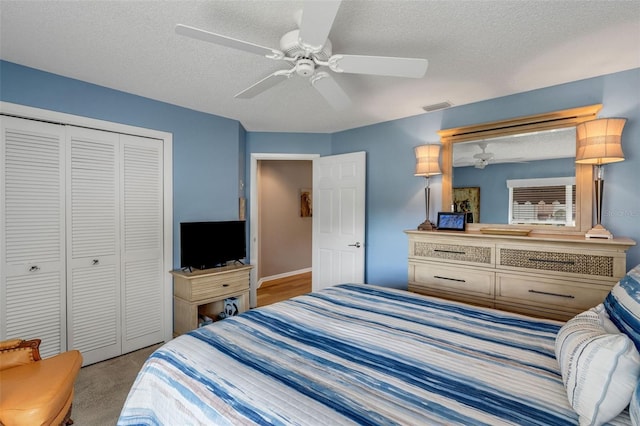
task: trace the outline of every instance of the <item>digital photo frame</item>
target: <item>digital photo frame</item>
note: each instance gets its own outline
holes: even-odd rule
[[[446,230],[465,231],[466,223],[466,213],[462,212],[438,212],[437,227],[438,230]]]

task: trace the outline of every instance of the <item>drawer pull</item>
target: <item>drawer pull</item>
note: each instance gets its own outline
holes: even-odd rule
[[[555,293],[539,291],[531,289],[528,289],[529,293],[532,293],[546,295],[561,297],[566,298],[573,299],[576,298],[572,295],[568,295]]]
[[[230,285],[228,284],[223,284],[222,287],[227,287]]]
[[[434,249],[434,252],[450,253],[455,254],[460,254],[464,255],[467,253],[463,251],[448,250],[436,249]]]
[[[528,260],[532,262],[537,262],[554,263],[559,264],[574,265],[576,261],[566,261],[551,259],[550,259],[549,259],[529,258]]]
[[[434,278],[447,280],[452,281],[460,282],[464,283],[467,281],[463,279],[458,279],[446,277],[440,276],[434,276]]]

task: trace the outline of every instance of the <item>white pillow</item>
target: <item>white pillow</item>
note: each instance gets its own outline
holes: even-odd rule
[[[640,426],[640,381],[638,383],[632,397],[629,408],[630,419],[633,426]]]
[[[580,314],[568,321],[560,330],[556,338],[555,351],[570,404],[579,416],[581,425],[601,425],[614,418],[626,408],[630,401],[640,375],[640,355],[629,337],[621,332],[613,332],[608,316],[604,310],[604,305],[600,305]]]

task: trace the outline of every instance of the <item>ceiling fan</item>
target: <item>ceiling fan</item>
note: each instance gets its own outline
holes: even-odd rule
[[[350,98],[325,69],[339,73],[346,73],[417,78],[424,77],[429,62],[425,59],[341,54],[333,54],[331,42],[328,36],[341,3],[341,0],[327,0],[325,1],[306,1],[298,23],[299,28],[286,33],[280,40],[280,49],[275,49],[181,24],[176,25],[175,30],[177,34],[264,56],[270,59],[289,62],[290,68],[276,71],[235,95],[235,98],[249,99],[296,75],[309,79],[312,85],[335,110],[342,110],[350,104]]]

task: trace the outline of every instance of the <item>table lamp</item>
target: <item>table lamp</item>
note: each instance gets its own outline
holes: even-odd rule
[[[429,207],[430,195],[429,180],[430,176],[437,175],[442,173],[439,164],[440,145],[432,144],[417,146],[415,149],[416,163],[415,176],[422,176],[426,177],[425,194],[426,220],[418,226],[418,230],[432,230],[436,229],[429,219]]]
[[[621,145],[621,135],[626,119],[622,118],[604,118],[584,122],[576,125],[576,163],[583,164],[591,164],[595,166],[595,196],[597,221],[595,226],[585,234],[585,238],[604,238],[609,239],[613,238],[612,234],[602,226],[601,221],[604,183],[603,174],[603,165],[609,163],[623,161],[624,157]]]

